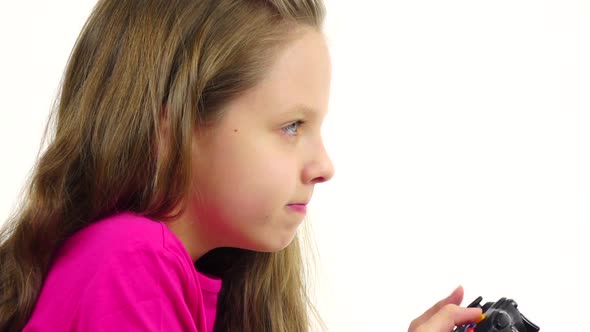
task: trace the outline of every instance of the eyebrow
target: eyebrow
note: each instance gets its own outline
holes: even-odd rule
[[[290,108],[289,109],[286,113],[294,113],[301,112],[307,115],[311,115],[316,116],[319,112],[319,111],[312,107],[302,104],[296,104],[296,105]]]

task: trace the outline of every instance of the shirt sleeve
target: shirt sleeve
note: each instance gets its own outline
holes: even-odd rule
[[[193,318],[184,298],[183,285],[186,281],[187,276],[182,266],[174,255],[159,248],[144,244],[137,244],[119,252],[106,264],[100,268],[84,290],[67,331],[72,332],[115,331],[140,331],[144,332],[159,331],[187,331],[198,332]]]

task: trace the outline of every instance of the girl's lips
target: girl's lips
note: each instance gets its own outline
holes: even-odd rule
[[[304,204],[291,204],[287,206],[292,210],[296,212],[305,214],[306,212],[306,205]]]

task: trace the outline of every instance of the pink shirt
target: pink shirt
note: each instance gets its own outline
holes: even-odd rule
[[[187,331],[212,332],[215,319],[217,299],[221,286],[221,280],[209,278],[197,272],[185,247],[163,222],[155,221],[129,213],[123,213],[94,223],[74,234],[58,251],[46,279],[30,320],[23,332],[50,331],[167,331]]]

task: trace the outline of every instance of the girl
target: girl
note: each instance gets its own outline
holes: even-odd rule
[[[334,170],[321,142],[320,127],[327,110],[330,80],[330,57],[321,32],[325,11],[320,0],[99,0],[77,41],[67,67],[53,121],[50,143],[39,159],[20,210],[4,226],[0,251],[0,331],[308,331],[313,310],[307,297],[299,241],[296,234],[315,185],[331,179]],[[454,325],[475,319],[479,312],[458,307],[463,293],[461,288],[413,322],[409,331],[450,331]]]

